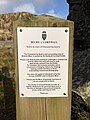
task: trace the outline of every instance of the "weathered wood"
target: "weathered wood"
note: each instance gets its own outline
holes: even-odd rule
[[[60,19],[51,20],[44,19],[46,20],[40,21],[42,20],[32,21],[18,21],[14,23],[14,35],[15,57],[16,69],[15,67],[16,75],[16,108],[17,120],[70,120],[71,114],[71,100],[72,82],[72,67],[73,45],[73,35],[74,27],[73,22]],[[69,53],[69,69],[68,86],[68,97],[64,98],[65,97],[61,98],[20,98],[19,95],[19,87],[18,70],[18,61],[17,44],[17,36],[16,31],[17,27],[68,27],[70,28],[70,32]]]

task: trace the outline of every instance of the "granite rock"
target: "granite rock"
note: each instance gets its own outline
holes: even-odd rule
[[[67,18],[68,19],[74,21],[75,25],[75,34],[74,38],[75,38],[74,42],[75,48],[76,49],[82,50],[90,47],[90,0],[67,0],[67,1],[69,5],[69,14]]]

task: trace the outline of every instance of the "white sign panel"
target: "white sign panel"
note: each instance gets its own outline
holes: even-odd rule
[[[19,85],[20,97],[67,97],[68,95],[68,66],[69,46],[69,28],[67,27],[23,27],[18,27],[17,30],[17,37],[18,55],[18,59],[19,79]]]

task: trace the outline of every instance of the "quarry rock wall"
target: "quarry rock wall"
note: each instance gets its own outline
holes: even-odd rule
[[[74,21],[75,25],[75,37],[74,35],[75,39],[74,41],[75,49],[85,49],[89,47],[90,47],[90,7],[89,9],[90,5],[90,0],[67,0],[67,1],[69,5],[69,14],[67,18],[69,20],[70,20]]]

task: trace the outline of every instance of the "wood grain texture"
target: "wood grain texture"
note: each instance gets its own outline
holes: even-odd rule
[[[74,26],[73,22],[60,19],[53,18],[53,20],[44,19],[43,21],[40,19],[39,19],[35,21],[22,20],[14,22],[14,43],[15,49],[14,49],[15,57],[16,69],[15,67],[16,79],[16,116],[17,120],[70,120],[71,118],[71,100],[72,82],[72,65],[73,47],[73,36]],[[18,62],[17,55],[18,57],[17,48],[17,36],[16,31],[17,27],[68,27],[70,28],[70,32],[69,55],[69,67],[68,87],[68,97],[66,98],[62,97],[64,98],[20,98],[19,95],[19,87],[18,70]]]

